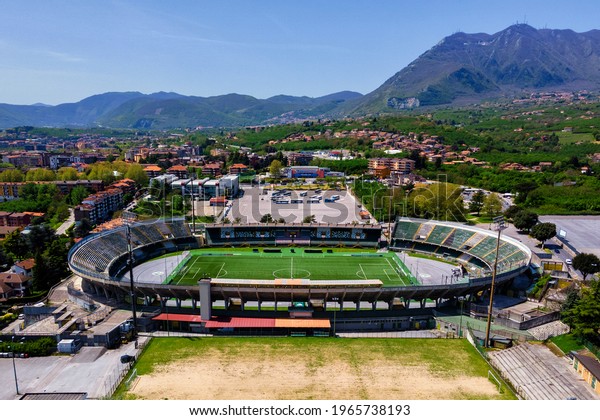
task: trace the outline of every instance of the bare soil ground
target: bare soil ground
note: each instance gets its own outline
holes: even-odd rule
[[[140,399],[211,400],[250,400],[271,399],[275,400],[382,399],[492,399],[503,398],[495,386],[484,377],[478,375],[437,372],[423,360],[401,361],[383,354],[371,353],[365,358],[350,354],[343,348],[340,352],[314,353],[309,351],[301,352],[274,351],[266,348],[253,348],[251,353],[238,352],[229,354],[216,350],[208,351],[200,357],[188,357],[156,366],[151,373],[140,375],[139,379],[129,391],[129,396]]]

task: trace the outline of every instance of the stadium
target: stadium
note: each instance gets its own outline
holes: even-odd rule
[[[424,308],[428,303],[438,305],[462,297],[472,297],[490,288],[496,255],[497,232],[455,223],[402,218],[396,221],[391,230],[391,238],[383,237],[381,225],[353,224],[264,224],[248,225],[218,224],[204,225],[194,235],[185,220],[175,219],[138,222],[89,236],[74,246],[69,252],[69,264],[72,271],[83,278],[83,287],[86,292],[122,301],[131,294],[128,261],[130,245],[134,270],[143,274],[134,277],[134,292],[138,302],[148,306],[158,301],[163,308],[166,301],[175,299],[178,309],[183,301],[191,301],[192,312],[177,318],[176,313],[166,314],[167,320],[176,320],[212,331],[246,324],[242,318],[262,317],[264,325],[257,321],[252,325],[258,328],[275,328],[279,326],[330,328],[329,322],[316,322],[319,318],[330,319],[326,308],[355,309],[349,316],[372,319],[385,313],[386,322],[408,316],[395,309]],[[496,285],[502,287],[528,268],[532,252],[517,240],[502,235],[498,249]],[[453,263],[459,269],[451,281],[425,281],[409,269],[398,256],[399,251],[431,255],[437,259]],[[161,257],[170,257],[176,262],[160,277],[144,274],[162,264]],[[372,322],[348,321],[348,328],[375,328]],[[278,320],[283,314],[287,319],[300,317],[294,325]],[[395,322],[388,328],[409,328],[414,325]],[[156,322],[165,321],[165,313],[153,318]],[[289,308],[288,313],[280,314],[282,307]],[[272,312],[265,318],[266,307]],[[223,321],[223,314],[228,316],[228,322]]]

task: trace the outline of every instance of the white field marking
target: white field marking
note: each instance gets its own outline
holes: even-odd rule
[[[387,269],[383,269],[384,272],[388,278],[388,279],[391,283],[392,281],[388,273],[387,274]]]
[[[388,258],[386,258],[386,260],[391,268],[392,268],[392,271],[397,272],[394,269],[394,268]],[[396,274],[401,282],[405,282],[404,281],[402,278],[399,274]],[[399,265],[399,267],[404,275],[408,277],[406,273],[404,273],[404,270]]]
[[[216,276],[216,278],[219,278],[221,275],[221,270],[222,272],[225,264],[225,262],[224,262],[221,267],[219,271]]]
[[[365,281],[367,278],[366,274],[362,266],[362,264],[359,264],[359,266],[362,272],[362,277]]]

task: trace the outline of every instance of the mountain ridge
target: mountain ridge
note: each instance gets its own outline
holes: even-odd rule
[[[516,24],[494,34],[457,32],[444,38],[385,81],[380,87],[365,95],[350,91],[343,91],[315,98],[304,96],[277,95],[264,99],[236,93],[207,97],[187,96],[172,92],[157,92],[150,94],[135,92],[109,92],[88,97],[78,102],[53,106],[0,104],[0,129],[21,125],[78,127],[99,126],[115,128],[169,129],[174,128],[240,126],[284,123],[306,119],[352,117],[395,112],[422,107],[464,105],[547,90],[583,90],[600,91],[600,29],[579,33],[566,29],[537,29],[525,24]]]

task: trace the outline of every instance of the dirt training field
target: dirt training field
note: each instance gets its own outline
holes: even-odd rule
[[[515,397],[508,391],[499,394],[497,387],[487,380],[488,366],[466,340],[285,338],[220,338],[198,339],[167,338],[153,340],[136,365],[139,377],[125,398],[192,400],[230,400],[263,399],[267,400],[350,399],[508,399]]]

